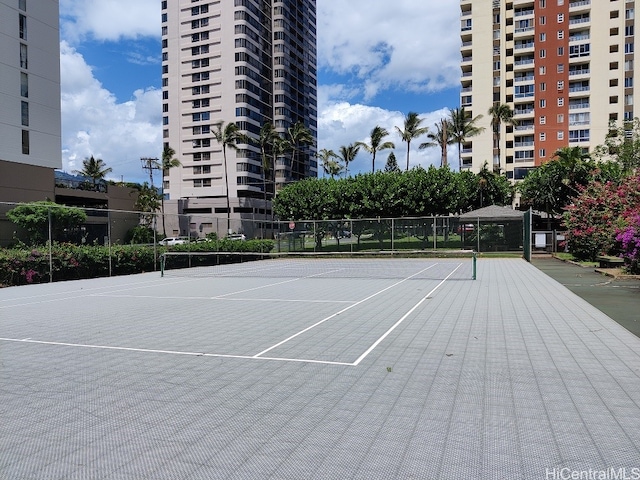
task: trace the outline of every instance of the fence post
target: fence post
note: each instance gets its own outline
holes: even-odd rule
[[[52,233],[52,224],[51,207],[47,207],[48,215],[48,228],[49,250],[49,271],[50,283],[54,282],[53,281],[53,272],[52,249],[52,240],[53,242]]]
[[[111,246],[112,242],[111,235],[111,223],[110,210],[107,211],[108,225],[108,233],[107,238],[108,242],[109,262],[109,277],[111,277],[113,268],[112,265],[112,253]]]

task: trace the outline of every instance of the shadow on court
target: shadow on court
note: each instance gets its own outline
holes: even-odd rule
[[[540,270],[594,306],[631,332],[640,338],[640,278],[614,278],[597,272],[592,268],[582,267],[548,256],[538,257],[534,256],[531,263]]]

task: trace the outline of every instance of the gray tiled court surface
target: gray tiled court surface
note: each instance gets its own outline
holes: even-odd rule
[[[577,472],[640,473],[640,339],[527,263],[517,259],[478,260],[478,280],[469,280],[468,264],[441,283],[459,260],[443,261],[424,279],[379,278],[362,279],[343,277],[336,271],[328,275],[279,277],[164,277],[154,273],[133,276],[0,289],[0,479],[392,479],[554,479]],[[412,260],[417,271],[424,265]]]

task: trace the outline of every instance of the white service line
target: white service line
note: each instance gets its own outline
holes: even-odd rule
[[[277,302],[300,303],[320,303],[343,304],[350,304],[355,302],[355,300],[324,300],[292,299],[270,298],[226,298],[220,297],[198,296],[163,296],[139,295],[129,295],[119,294],[115,295],[107,294],[92,294],[91,296],[111,298],[127,298],[146,299],[169,300],[212,300],[231,301],[254,302]]]
[[[429,292],[415,305],[401,318],[374,343],[352,364],[356,366],[370,353],[399,325],[410,315],[426,300],[449,278],[463,265],[459,264],[454,270],[433,289]]]
[[[300,277],[283,281],[278,282],[260,286],[238,291],[225,294],[213,297],[210,299],[221,299],[224,297],[241,293],[244,293],[274,286],[297,281],[303,279],[313,278],[327,273],[331,273],[342,270],[344,269],[337,269],[329,272],[325,272],[320,274],[315,274],[303,277]]]
[[[112,350],[133,352],[177,355],[205,357],[245,359],[254,360],[270,360],[290,362],[323,364],[334,365],[353,366],[353,363],[304,359],[285,358],[273,357],[260,357],[240,355],[214,354],[199,352],[190,352],[166,350],[111,346],[103,345],[81,344],[62,342],[43,341],[33,340],[29,338],[22,339],[2,338],[0,336],[0,341],[4,341],[18,343],[25,343],[82,348]]]
[[[333,314],[300,331],[296,333],[276,344],[258,353],[253,357],[259,357],[269,351],[274,349],[304,333],[347,311],[396,286],[403,283],[408,280],[435,266],[436,265],[432,265],[385,288]]]

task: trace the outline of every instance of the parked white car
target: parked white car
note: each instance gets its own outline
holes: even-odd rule
[[[229,234],[227,238],[230,240],[237,240],[244,241],[246,240],[246,236],[244,234],[238,233],[240,234]]]
[[[161,245],[166,246],[170,246],[188,243],[190,238],[186,237],[168,237],[158,242]]]

